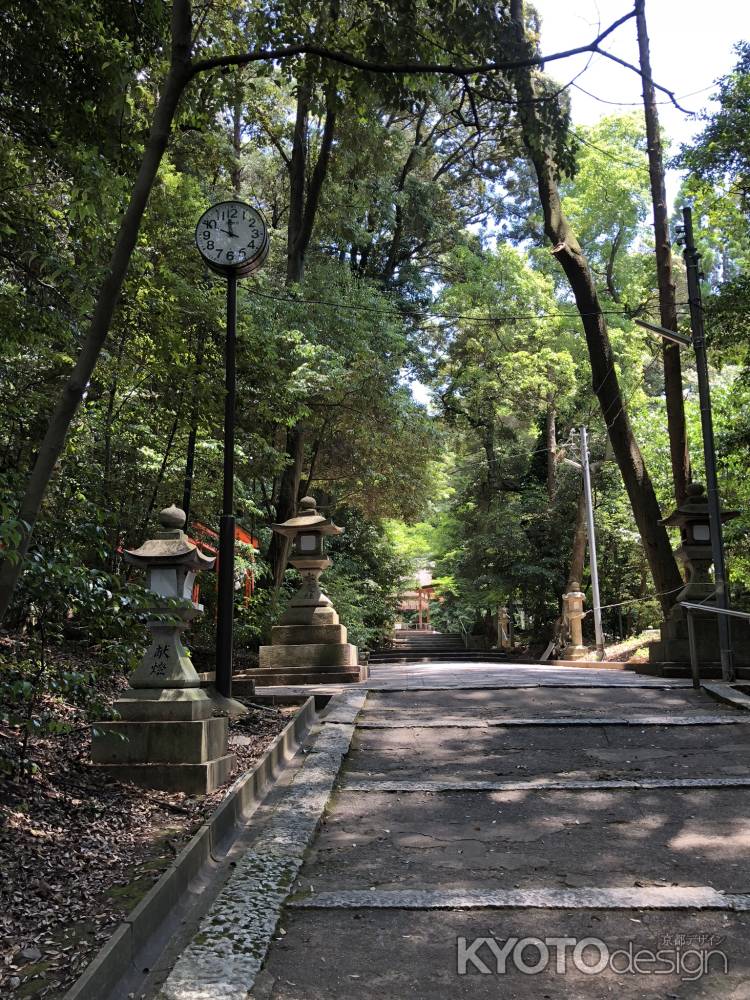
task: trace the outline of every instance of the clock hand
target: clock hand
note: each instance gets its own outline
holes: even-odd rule
[[[224,229],[220,228],[220,230],[230,236],[230,238],[237,238],[238,234],[231,230]]]

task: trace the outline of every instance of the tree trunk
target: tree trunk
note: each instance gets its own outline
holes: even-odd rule
[[[553,401],[550,400],[547,407],[545,422],[546,454],[547,462],[547,490],[549,499],[553,500],[556,490],[556,467],[557,455],[556,426],[556,408]]]
[[[102,477],[102,507],[107,511],[110,501],[110,482],[112,458],[113,417],[118,382],[116,372],[112,378],[108,392],[106,412],[104,418]]]
[[[421,129],[427,110],[426,103],[420,110],[415,123],[415,132],[414,141],[397,181],[394,194],[395,198],[395,221],[392,239],[383,273],[383,284],[389,284],[393,279],[398,265],[404,228],[404,218],[403,209],[399,195],[403,194],[408,178],[418,161],[418,154],[421,144]]]
[[[312,83],[307,79],[299,84],[298,91],[292,154],[289,165],[290,185],[290,202],[287,256],[287,286],[304,280],[305,256],[311,239],[322,190],[327,174],[336,126],[336,92],[334,84],[330,84],[326,96],[326,114],[318,156],[307,189],[306,182],[309,152],[308,135],[308,118],[312,94]],[[287,451],[290,461],[282,472],[276,509],[276,522],[283,522],[295,513],[300,493],[304,454],[305,432],[303,425],[299,422],[287,432]],[[274,533],[269,550],[273,584],[275,590],[281,586],[289,553],[289,544],[287,539]]]
[[[242,163],[241,159],[242,147],[242,122],[243,104],[241,82],[241,71],[238,71],[239,76],[232,115],[232,139],[234,158],[231,174],[232,185],[235,197],[239,199],[241,195],[242,175]]]
[[[635,4],[644,108],[647,136],[650,182],[653,207],[655,246],[661,326],[674,332],[678,329],[675,286],[673,277],[662,147],[655,91],[652,80],[649,42],[645,12],[645,0],[637,0]],[[691,476],[683,396],[683,383],[679,345],[663,340],[664,379],[670,452],[675,499],[678,506],[684,501]]]
[[[305,198],[305,184],[308,150],[307,133],[309,108],[311,96],[311,86],[308,80],[304,78],[298,83],[296,112],[291,159],[289,165],[289,184],[290,198],[287,249],[287,285],[300,283],[304,276],[304,253],[300,240],[303,222]]]
[[[565,273],[573,292],[584,329],[591,366],[594,391],[599,401],[617,462],[627,491],[657,592],[665,613],[669,610],[682,583],[666,530],[659,522],[661,514],[653,486],[629,421],[616,373],[614,357],[592,274],[573,230],[563,211],[556,179],[555,165],[538,122],[532,73],[527,68],[515,72],[519,100],[518,111],[525,145],[536,172],[546,235],[553,245],[552,252]],[[523,0],[511,0],[511,11],[521,45],[528,48],[523,23]]]
[[[567,590],[573,589],[573,584],[577,584],[580,589],[584,572],[587,535],[587,525],[585,495],[582,487],[578,499],[574,532],[568,576]]]
[[[327,431],[328,420],[324,420],[317,437],[312,447],[308,473],[303,490],[301,489],[302,495],[307,495],[310,491],[315,477],[316,469],[323,441],[323,436]]]
[[[19,560],[5,558],[0,565],[0,620],[5,616],[13,594],[49,482],[62,454],[67,436],[106,339],[131,256],[136,244],[141,222],[162,157],[167,145],[172,122],[182,92],[190,77],[192,20],[190,4],[185,0],[175,0],[172,10],[170,67],[155,111],[150,133],[128,206],[120,226],[106,276],[100,289],[92,319],[75,365],[51,416],[17,515],[27,526],[19,546]]]
[[[150,500],[144,515],[137,537],[140,538],[145,534],[148,522],[155,507],[158,496],[159,490],[163,481],[174,441],[179,425],[181,411],[181,407],[178,407],[171,425],[167,440],[165,446],[161,464],[155,480]]]
[[[186,516],[186,523],[185,530],[189,532],[190,514],[194,476],[195,456],[199,421],[200,416],[197,395],[193,395],[192,400],[190,420],[190,430],[187,444],[182,507]],[[202,376],[202,369],[204,354],[205,329],[201,327],[198,332],[198,338],[195,357],[196,369],[196,376],[199,380]]]
[[[481,427],[482,445],[484,449],[487,465],[487,481],[488,485],[487,504],[488,511],[498,490],[498,482],[499,478],[497,458],[495,447],[495,428],[494,423],[490,417]]]
[[[301,424],[296,424],[287,431],[286,451],[291,461],[282,474],[276,508],[277,521],[281,522],[292,516],[296,510],[304,456],[304,431]],[[269,549],[269,560],[272,570],[273,589],[278,590],[282,582],[289,554],[289,540],[274,531]]]

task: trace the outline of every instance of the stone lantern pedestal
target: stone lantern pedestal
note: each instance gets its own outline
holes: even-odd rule
[[[315,498],[306,497],[301,500],[299,512],[285,523],[272,525],[273,530],[293,540],[294,546],[289,563],[300,571],[302,578],[301,586],[291,600],[279,624],[271,628],[271,644],[259,649],[259,670],[251,672],[257,684],[345,683],[359,681],[367,676],[366,668],[359,667],[357,647],[347,641],[347,632],[329,598],[321,591],[319,579],[323,571],[332,564],[324,552],[324,537],[341,534],[343,530],[317,512]]]
[[[562,660],[581,660],[587,658],[589,654],[589,648],[583,643],[582,626],[582,621],[585,615],[584,608],[585,593],[580,590],[580,584],[576,581],[570,581],[568,593],[563,594],[563,617],[568,626],[570,634],[570,644],[566,646],[561,655]]]
[[[96,724],[92,738],[92,756],[95,764],[119,780],[136,782],[145,786],[195,794],[207,794],[228,780],[235,758],[227,753],[227,717],[214,717],[215,706],[211,697],[200,685],[200,680],[181,638],[191,620],[202,612],[202,607],[191,600],[196,572],[212,568],[215,560],[202,554],[182,530],[185,514],[174,506],[161,512],[159,520],[164,530],[135,550],[126,551],[125,560],[148,570],[148,588],[157,598],[153,609],[154,618],[146,624],[151,634],[151,643],[129,681],[130,689],[114,703],[121,720]]]
[[[689,666],[690,656],[686,615],[679,602],[714,604],[715,587],[710,574],[712,562],[710,524],[707,500],[702,483],[692,483],[688,486],[686,499],[681,506],[660,523],[667,526],[680,527],[681,543],[674,553],[685,569],[687,582],[676,596],[674,605],[661,627],[661,640],[651,645],[649,652],[649,661],[667,667],[685,668]],[[720,669],[718,625],[717,615],[710,613],[692,612],[699,662],[704,667]],[[750,665],[750,628],[747,622],[739,619],[731,619],[731,630],[736,666]],[[722,522],[738,516],[736,511],[722,511]]]

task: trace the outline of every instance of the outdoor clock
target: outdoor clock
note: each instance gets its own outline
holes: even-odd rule
[[[210,269],[224,275],[233,274],[239,277],[245,277],[261,267],[268,254],[269,241],[266,223],[259,211],[247,204],[237,201],[225,201],[214,205],[203,213],[197,225],[195,237],[198,249]]]

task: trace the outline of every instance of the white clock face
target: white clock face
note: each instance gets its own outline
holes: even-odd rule
[[[210,266],[224,270],[248,268],[251,263],[266,255],[268,238],[265,223],[260,213],[250,206],[240,202],[223,202],[213,206],[203,214],[196,229],[196,243],[200,252]]]

